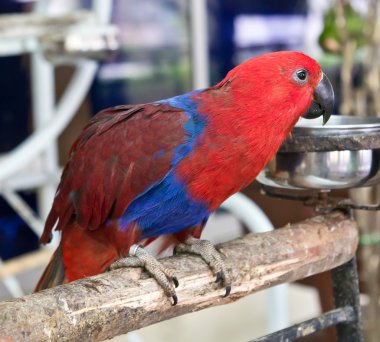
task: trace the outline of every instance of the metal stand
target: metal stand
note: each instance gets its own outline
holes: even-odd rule
[[[313,334],[328,327],[336,325],[339,342],[364,342],[359,301],[359,296],[358,277],[356,267],[356,261],[354,257],[352,260],[332,270],[331,270],[333,281],[333,290],[336,309],[323,314],[310,320],[301,323],[251,341],[249,342],[264,342],[291,341]]]
[[[355,258],[347,263],[342,265],[331,271],[333,282],[333,289],[335,305],[337,308],[348,307],[352,310],[352,315],[350,320],[343,321],[336,326],[338,335],[338,340],[341,341],[353,342],[360,341],[364,341],[362,327],[360,306],[359,299],[359,294],[358,277],[356,267],[356,260]]]

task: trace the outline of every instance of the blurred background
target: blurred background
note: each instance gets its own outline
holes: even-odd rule
[[[120,104],[143,103],[173,96],[218,82],[235,65],[256,55],[279,50],[300,50],[317,59],[332,82],[336,93],[335,113],[342,115],[380,116],[380,5],[378,0],[232,0],[51,0],[47,1],[1,0],[0,6],[0,301],[31,293],[58,240],[56,236],[48,248],[40,248],[38,240],[58,182],[61,168],[67,160],[69,148],[89,118],[103,108]],[[245,341],[302,320],[332,308],[331,280],[328,272],[280,288],[270,295],[265,291],[247,297],[235,304],[209,309],[155,325],[116,339],[124,341]],[[375,213],[361,213],[358,217],[361,237],[358,259],[365,334],[368,341],[378,341],[380,334],[379,320],[380,316],[379,290],[380,280],[380,216]],[[312,211],[299,203],[262,196],[256,182],[244,190],[245,200],[252,200],[264,211],[258,213],[256,225],[268,220],[277,228],[312,216]],[[231,206],[227,205],[210,220],[204,236],[215,242],[225,241],[253,230],[249,222],[240,221]],[[355,190],[340,195],[352,197],[366,203],[380,203],[379,189],[375,187]],[[336,341],[333,328],[304,340],[313,341]]]

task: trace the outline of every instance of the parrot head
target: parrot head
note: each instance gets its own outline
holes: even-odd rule
[[[235,83],[235,88],[241,98],[245,98],[247,103],[260,103],[260,111],[271,113],[271,120],[295,123],[301,116],[308,119],[312,119],[323,116],[323,125],[327,122],[331,115],[333,108],[334,98],[334,94],[332,86],[329,80],[322,70],[318,63],[310,57],[300,52],[290,51],[282,51],[262,55],[251,59],[243,63],[231,70],[225,79],[231,83]],[[256,97],[257,101],[249,101]],[[257,112],[257,108],[250,109]],[[254,83],[252,80],[252,74],[254,77]]]

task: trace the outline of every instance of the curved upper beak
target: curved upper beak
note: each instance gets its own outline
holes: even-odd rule
[[[316,89],[314,92],[313,100],[307,112],[302,117],[309,119],[313,119],[323,115],[323,125],[326,124],[330,117],[333,109],[334,101],[334,92],[331,83],[327,77],[323,72],[323,76]]]

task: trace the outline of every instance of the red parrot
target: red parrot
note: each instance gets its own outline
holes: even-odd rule
[[[214,270],[218,280],[226,285],[226,296],[230,290],[230,280],[221,257],[211,244],[198,238],[211,213],[215,211],[225,199],[251,183],[276,152],[300,117],[314,118],[322,115],[326,123],[333,108],[333,91],[330,83],[315,60],[300,52],[275,52],[253,58],[232,69],[223,80],[214,86],[148,104],[118,106],[101,111],[88,123],[72,147],[69,160],[64,168],[59,186],[41,238],[41,243],[47,243],[54,228],[62,232],[61,242],[36,287],[36,291],[100,273],[110,268],[125,266],[144,266],[159,282],[167,295],[177,302],[173,285],[179,285],[172,272],[164,267],[142,248],[161,235],[163,248],[170,244],[178,244],[177,251],[199,253]]]

